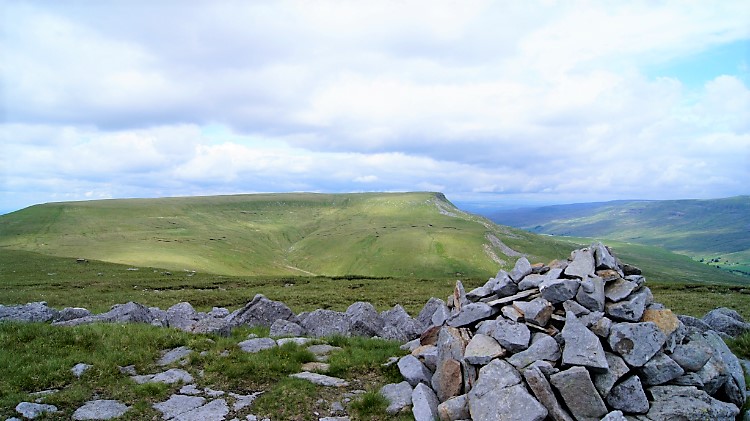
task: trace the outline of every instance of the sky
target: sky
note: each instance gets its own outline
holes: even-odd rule
[[[509,204],[548,204],[630,199],[718,198],[750,193],[750,1],[557,1],[553,0],[505,1],[310,1],[216,1],[126,0],[56,2],[0,0],[0,213],[52,201],[277,192],[441,191],[451,200]]]

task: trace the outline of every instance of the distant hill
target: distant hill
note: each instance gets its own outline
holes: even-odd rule
[[[0,248],[29,251],[54,256],[79,257],[117,263],[158,267],[173,270],[191,270],[230,275],[306,275],[437,278],[462,276],[484,278],[494,275],[500,267],[510,269],[521,252],[538,262],[566,256],[575,246],[494,224],[483,218],[460,211],[440,193],[364,193],[360,194],[275,194],[143,199],[125,199],[42,204],[0,216]]]
[[[527,209],[504,210],[484,213],[494,222],[527,230],[531,232],[559,236],[592,237],[661,247],[734,272],[750,275],[750,195],[710,200],[625,201],[564,205]]]

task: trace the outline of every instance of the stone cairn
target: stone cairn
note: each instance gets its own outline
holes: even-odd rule
[[[750,331],[750,326],[734,310],[715,309],[702,320],[686,316],[677,316],[660,304],[656,303],[639,269],[619,262],[603,244],[598,243],[572,252],[569,260],[533,265],[524,257],[518,260],[510,273],[501,271],[483,286],[466,293],[459,280],[447,302],[432,298],[422,312],[431,312],[432,326],[410,345],[411,354],[399,359],[398,366],[406,382],[388,385],[381,391],[392,403],[388,410],[395,414],[410,392],[412,409],[416,420],[590,420],[734,420],[746,399],[746,385],[739,359],[732,354],[715,329],[734,334]]]
[[[750,326],[733,310],[719,307],[700,319],[676,315],[655,301],[638,268],[618,262],[605,245],[598,243],[572,252],[569,260],[533,265],[523,256],[509,274],[502,270],[483,286],[466,293],[460,280],[446,301],[432,297],[414,319],[399,305],[379,314],[371,303],[355,302],[344,312],[321,309],[296,315],[283,303],[259,295],[235,312],[220,307],[203,314],[184,301],[164,310],[132,302],[113,306],[110,311],[96,315],[81,307],[57,310],[42,302],[0,307],[0,321],[47,322],[63,327],[99,322],[144,323],[196,333],[228,335],[234,326],[269,326],[271,336],[308,336],[355,335],[400,340],[411,353],[396,361],[405,382],[383,386],[381,392],[390,402],[388,413],[412,410],[416,421],[451,420],[493,421],[498,420],[734,420],[748,395],[740,361],[727,347],[722,338],[750,332]]]

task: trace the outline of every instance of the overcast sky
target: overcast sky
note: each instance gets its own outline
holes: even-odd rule
[[[2,106],[0,124],[0,213],[50,201],[264,192],[443,191],[452,201],[487,200],[509,203],[564,203],[621,199],[715,198],[750,193],[750,2],[740,1],[297,1],[1,1],[0,67]]]

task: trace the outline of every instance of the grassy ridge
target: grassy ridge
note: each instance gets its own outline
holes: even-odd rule
[[[0,246],[52,255],[72,257],[80,256],[110,262],[160,267],[176,270],[187,269],[231,275],[339,275],[448,277],[458,273],[488,275],[497,269],[483,250],[487,228],[460,212],[438,193],[405,193],[401,194],[346,194],[340,195],[306,194],[254,195],[153,199],[140,199],[61,203],[38,205],[0,217]],[[440,212],[440,208],[449,209],[451,216]]]

